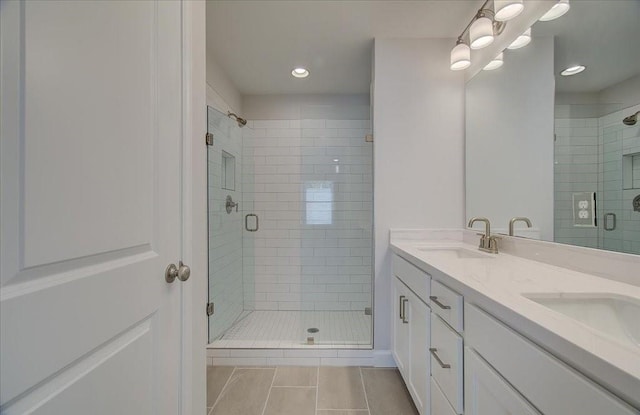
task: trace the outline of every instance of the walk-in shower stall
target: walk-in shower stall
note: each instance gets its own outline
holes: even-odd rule
[[[209,106],[207,143],[208,165],[209,338],[211,348],[306,348],[329,347],[369,348],[372,340],[373,194],[373,148],[366,136],[370,134],[369,107],[302,106],[300,119],[250,120],[243,125],[241,114],[224,114]]]
[[[556,106],[555,125],[555,164],[554,168],[555,190],[555,242],[636,254],[640,254],[640,124],[632,123],[634,114],[640,109],[640,105],[625,108],[620,104],[575,104]],[[583,199],[595,201],[595,215],[589,215],[587,220],[581,219],[579,202]]]

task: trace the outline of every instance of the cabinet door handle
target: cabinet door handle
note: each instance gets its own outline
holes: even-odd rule
[[[437,296],[429,296],[430,300],[443,309],[451,309],[451,306],[449,306],[444,304],[439,301]]]
[[[405,296],[404,295],[400,295],[399,298],[399,318],[402,320],[404,320],[403,307]]]
[[[402,322],[406,324],[410,322],[407,320],[406,319],[406,312],[405,305],[408,301],[408,299],[404,298],[402,301],[402,312],[403,310]]]
[[[451,366],[450,364],[446,364],[441,360],[437,354],[437,348],[429,348],[429,350],[431,354],[442,368],[447,369],[451,368]]]

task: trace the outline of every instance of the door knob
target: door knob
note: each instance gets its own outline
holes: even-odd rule
[[[185,266],[181,260],[178,267],[174,264],[169,264],[165,271],[165,280],[169,283],[173,283],[176,278],[183,282],[188,280],[190,276],[190,268],[186,264]]]

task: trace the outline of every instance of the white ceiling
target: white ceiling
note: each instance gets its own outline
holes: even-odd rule
[[[640,73],[640,0],[572,0],[570,12],[558,19],[550,22],[538,22],[533,28],[533,36],[546,35],[555,35],[555,56],[556,92],[597,92]],[[578,75],[567,77],[558,76],[559,72],[568,67],[577,64],[585,65],[587,69]]]
[[[444,38],[456,38],[481,5],[483,0],[385,1],[316,0],[312,1],[233,0],[208,0],[207,5],[207,50],[243,95],[317,93],[369,93],[373,39],[377,37],[417,38],[421,37]],[[290,74],[291,68],[304,65],[312,74],[303,80],[293,78]]]

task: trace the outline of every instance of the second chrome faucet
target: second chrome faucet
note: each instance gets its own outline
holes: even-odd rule
[[[472,228],[475,222],[485,222],[485,234],[478,234],[482,236],[481,237],[478,249],[485,252],[496,254],[498,253],[497,241],[499,237],[491,235],[490,228],[490,223],[489,219],[482,217],[474,217],[469,220],[468,227]]]

